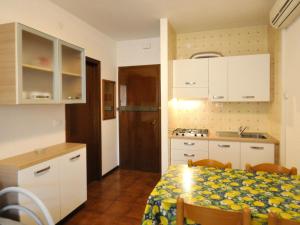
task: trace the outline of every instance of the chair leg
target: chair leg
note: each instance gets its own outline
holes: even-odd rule
[[[184,200],[182,198],[178,197],[177,201],[176,216],[176,225],[184,225]]]

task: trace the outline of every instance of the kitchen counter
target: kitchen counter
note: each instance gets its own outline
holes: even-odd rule
[[[81,148],[83,148],[87,146],[85,144],[73,143],[61,143],[63,144],[59,144],[51,146],[38,150],[33,151],[23,154],[8,158],[1,160],[0,161],[0,167],[8,167],[20,170],[46,161],[65,154],[78,150]]]
[[[206,140],[225,141],[242,142],[261,143],[268,143],[272,144],[279,145],[279,141],[273,137],[267,134],[266,135],[267,138],[265,139],[251,138],[231,137],[226,137],[220,136],[217,134],[209,134],[209,136],[207,137],[201,137],[183,136],[178,136],[174,135],[171,133],[170,135],[169,133],[169,138],[182,139],[187,139],[202,140]]]

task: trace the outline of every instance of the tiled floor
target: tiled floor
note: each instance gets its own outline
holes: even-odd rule
[[[82,209],[81,209],[62,224],[66,225],[140,225],[148,196],[160,178],[159,174],[134,171],[122,170],[118,169],[111,174],[99,181],[94,182],[88,185],[88,200]]]

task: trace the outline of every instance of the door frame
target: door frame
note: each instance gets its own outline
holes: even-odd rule
[[[92,117],[94,130],[93,132],[96,133],[95,136],[99,137],[97,145],[98,145],[97,158],[98,158],[97,169],[98,173],[97,174],[97,178],[99,181],[102,177],[102,117],[101,112],[102,108],[101,89],[102,91],[101,84],[101,62],[98,60],[88,57],[85,58],[85,63],[91,63],[95,65],[97,73],[96,72],[96,77],[99,89],[98,94],[99,92],[99,100],[94,104],[97,104],[99,109],[99,116],[97,117]],[[66,124],[65,125],[65,129],[66,141],[71,139],[70,128],[69,123],[71,122],[66,118],[70,118],[70,114],[72,110],[66,104],[65,107],[65,120]],[[97,126],[100,126],[100,129],[96,129]],[[87,83],[87,79],[86,77],[86,81]],[[87,91],[87,87],[85,90]],[[85,75],[88,76],[88,74]],[[85,104],[87,103],[82,103]]]

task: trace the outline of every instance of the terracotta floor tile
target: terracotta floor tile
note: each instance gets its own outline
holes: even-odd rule
[[[160,178],[159,174],[138,171],[122,170],[117,170],[100,181],[91,182],[88,186],[88,199],[84,206],[79,209],[77,213],[70,216],[59,224],[72,225],[140,225],[147,199],[149,195]]]

